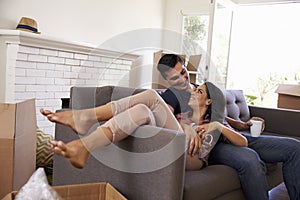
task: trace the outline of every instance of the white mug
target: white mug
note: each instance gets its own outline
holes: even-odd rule
[[[252,137],[259,137],[262,131],[262,121],[256,120],[249,120],[252,122],[252,126],[250,126],[250,132]]]

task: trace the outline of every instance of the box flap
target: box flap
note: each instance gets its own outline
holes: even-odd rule
[[[190,71],[197,71],[199,66],[202,55],[200,54],[198,55],[191,55],[189,58],[189,60],[187,66],[187,70]]]
[[[14,169],[13,186],[13,190],[19,190],[28,180],[32,174],[35,170],[36,160],[36,131],[37,127],[36,120],[36,115],[35,100],[31,99],[16,104],[16,123],[15,127],[14,162]]]
[[[14,131],[15,125],[15,119],[16,105],[14,104],[0,103],[0,138],[13,139],[14,137],[15,129]]]
[[[122,195],[121,194],[121,193],[114,188],[111,184],[107,183],[106,186],[106,200],[128,200]]]
[[[68,200],[66,199],[87,200],[95,200],[93,199],[102,200],[128,200],[124,196],[117,191],[113,186],[108,183],[102,182],[98,183],[94,183],[78,184],[70,185],[56,186],[52,187],[59,195],[62,198]],[[17,193],[17,190],[6,195],[3,200],[13,200]]]
[[[300,98],[300,85],[284,84],[279,84],[275,92],[275,93],[288,95],[295,96],[299,96]]]
[[[104,183],[92,183],[88,184],[79,184],[60,186],[55,186],[53,187],[58,194],[64,199],[69,199],[86,200],[90,200],[95,199],[104,200],[105,198],[105,194],[106,184]]]
[[[3,198],[1,199],[4,200],[13,200],[15,197],[17,193],[17,191],[14,191],[8,194]]]
[[[0,138],[0,199],[5,195],[11,191],[12,191],[13,182],[12,180],[13,172],[13,168],[14,148],[14,140],[12,139],[4,139]]]
[[[127,200],[123,195],[116,190],[113,186],[108,183],[102,182],[98,183],[95,183],[77,184],[72,185],[56,186],[53,187],[60,196],[64,199],[68,199],[87,200],[97,199],[102,200]]]

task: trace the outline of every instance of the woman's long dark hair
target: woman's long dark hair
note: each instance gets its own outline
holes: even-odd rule
[[[209,82],[205,82],[207,97],[207,98],[212,100],[212,102],[208,107],[207,112],[208,118],[209,116],[210,121],[217,121],[221,123],[223,123],[225,116],[225,97],[222,91],[216,86],[213,83]]]

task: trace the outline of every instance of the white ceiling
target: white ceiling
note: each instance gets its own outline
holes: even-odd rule
[[[259,3],[273,3],[284,2],[282,3],[287,2],[300,2],[300,0],[232,0],[235,2],[239,4],[244,4]]]

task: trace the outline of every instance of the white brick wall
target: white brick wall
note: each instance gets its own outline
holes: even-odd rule
[[[55,111],[61,108],[61,98],[68,98],[70,89],[73,86],[90,86],[113,85],[117,85],[128,86],[129,84],[128,74],[131,67],[131,61],[121,58],[117,60],[113,58],[97,55],[91,55],[75,52],[69,52],[44,48],[31,47],[24,45],[20,45],[18,53],[15,71],[15,100],[19,101],[31,98],[36,98],[37,116],[37,124],[40,129],[49,134],[54,134],[54,124],[50,122],[38,112],[41,107]]]

